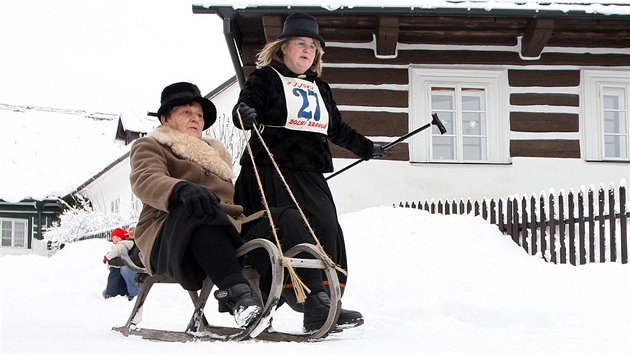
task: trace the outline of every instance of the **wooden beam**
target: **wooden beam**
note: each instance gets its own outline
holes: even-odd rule
[[[565,94],[543,93],[510,93],[510,104],[513,105],[524,106],[541,105],[556,106],[579,107],[579,100],[580,96],[577,94]]]
[[[377,55],[392,56],[396,54],[396,48],[399,36],[399,17],[379,17],[376,32],[376,41]]]
[[[386,107],[407,108],[409,103],[408,95],[408,91],[374,89],[360,89],[362,90],[339,88],[332,89],[336,104],[341,105],[364,106],[381,107]]]
[[[403,142],[389,148],[388,151],[389,155],[381,159],[387,160],[396,161],[409,161],[409,146],[407,142]],[[331,143],[329,144],[333,158],[338,158],[357,159],[358,157],[350,151]],[[382,146],[388,143],[386,142],[380,142]],[[377,139],[374,139],[375,142],[379,142]]]
[[[373,68],[368,68],[344,67],[340,68],[332,67],[327,67],[323,70],[322,77],[328,84],[390,84],[407,85],[409,80],[408,68],[380,68],[376,70]]]
[[[271,42],[277,39],[278,36],[282,33],[283,25],[283,20],[282,16],[268,15],[264,15],[266,16],[262,16],[262,22],[264,31],[265,39],[267,43]]]
[[[554,20],[550,19],[532,19],[530,22],[521,42],[521,54],[525,57],[538,57],[549,40],[554,28]]]
[[[365,136],[394,137],[399,137],[409,132],[409,117],[407,113],[376,112],[354,111],[349,111],[343,110],[342,114],[344,121]]]
[[[510,140],[510,157],[532,157],[555,158],[581,158],[580,149],[580,140]]]
[[[627,66],[630,61],[630,55],[624,53],[602,54],[586,53],[582,54],[568,53],[547,53],[538,60],[522,60],[519,53],[508,51],[485,51],[463,50],[410,50],[400,51],[396,57],[388,58],[376,58],[373,49],[368,48],[327,47],[324,62],[339,64],[345,63],[352,64],[396,64],[407,65],[411,63],[434,64],[475,64],[498,65],[518,65],[522,67],[531,67],[547,65],[586,66],[604,66],[608,67],[621,66]]]
[[[568,132],[575,133],[579,132],[579,118],[578,114],[566,113],[550,113],[528,112],[510,112],[510,130],[514,132],[547,133],[563,132],[566,133]]]
[[[549,87],[576,87],[580,85],[581,79],[579,70],[574,70],[570,69],[564,70],[552,70],[526,70],[510,69],[508,72],[508,82],[510,87],[530,87],[534,86]]]

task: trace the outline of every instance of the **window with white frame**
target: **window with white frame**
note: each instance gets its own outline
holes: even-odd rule
[[[628,159],[628,124],[627,120],[628,113],[626,108],[627,104],[625,98],[627,96],[625,88],[613,87],[604,87],[602,91],[602,114],[604,122],[604,154],[606,158],[615,158]]]
[[[447,67],[411,67],[410,108],[410,129],[414,129],[431,121],[431,113],[437,113],[448,132],[442,135],[434,125],[430,134],[420,134],[412,139],[410,145],[411,149],[410,154],[412,162],[490,163],[509,163],[509,148],[506,99],[507,75],[504,69],[473,70],[453,69]]]
[[[18,219],[10,219],[0,218],[0,225],[2,234],[1,239],[1,247],[22,248],[27,248],[27,221]]]
[[[581,125],[584,129],[584,152],[587,160],[596,161],[630,161],[630,146],[629,142],[630,136],[630,76],[626,71],[622,72],[613,70],[586,70],[582,71],[583,84],[584,112]]]
[[[120,199],[118,198],[114,200],[113,200],[110,205],[110,209],[111,213],[119,213],[120,209]]]

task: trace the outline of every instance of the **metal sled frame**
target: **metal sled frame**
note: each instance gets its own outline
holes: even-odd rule
[[[324,257],[314,245],[305,243],[297,245],[285,253],[284,258],[293,268],[300,268],[323,269],[329,282],[331,305],[328,316],[322,327],[315,332],[302,334],[295,334],[272,331],[268,328],[260,333],[257,329],[262,321],[270,322],[280,299],[283,285],[284,269],[279,251],[273,243],[265,239],[254,239],[241,246],[237,251],[237,256],[241,257],[258,248],[262,248],[267,251],[272,267],[272,280],[271,289],[261,315],[259,319],[246,328],[215,326],[209,324],[204,313],[204,307],[214,285],[210,279],[206,278],[200,291],[188,291],[194,306],[194,311],[187,327],[183,332],[149,329],[145,329],[137,327],[139,320],[135,320],[141,312],[145,301],[152,286],[157,283],[175,283],[174,279],[167,275],[147,275],[141,284],[137,298],[129,318],[124,326],[111,328],[127,336],[133,335],[152,340],[177,342],[198,341],[239,341],[253,338],[271,341],[308,341],[320,339],[326,337],[335,326],[341,310],[341,293],[336,270],[325,262]],[[258,274],[254,270],[243,272],[255,289],[258,289],[257,279],[253,279],[251,272]],[[302,252],[307,252],[316,258],[310,259],[291,258]],[[146,269],[130,266],[135,270],[146,275]],[[122,259],[128,264],[132,262],[126,257]]]

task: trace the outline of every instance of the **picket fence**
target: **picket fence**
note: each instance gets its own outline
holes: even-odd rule
[[[606,190],[603,184],[596,189],[591,185],[587,190],[580,188],[577,194],[571,189],[567,194],[561,189],[557,194],[552,189],[547,196],[543,191],[538,198],[534,193],[531,197],[514,195],[504,199],[485,199],[481,202],[462,199],[458,201],[446,202],[400,202],[399,207],[422,209],[431,213],[450,214],[471,214],[482,217],[498,227],[500,231],[509,236],[515,242],[525,249],[528,254],[540,256],[549,262],[575,265],[589,263],[620,262],[626,264],[628,260],[628,222],[630,215],[626,193],[625,180],[617,190],[612,182]]]

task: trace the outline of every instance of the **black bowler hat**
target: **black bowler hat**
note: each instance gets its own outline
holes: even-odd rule
[[[302,12],[294,12],[287,17],[284,23],[282,35],[281,33],[278,39],[297,37],[309,37],[318,40],[323,48],[325,47],[325,40],[318,34],[319,27],[314,17]]]
[[[192,102],[198,102],[202,107],[204,118],[204,125],[203,130],[207,129],[216,121],[217,111],[215,105],[209,100],[202,96],[198,87],[192,83],[182,82],[178,82],[170,85],[164,88],[161,94],[161,106],[157,113],[159,119],[169,108],[185,105]]]

